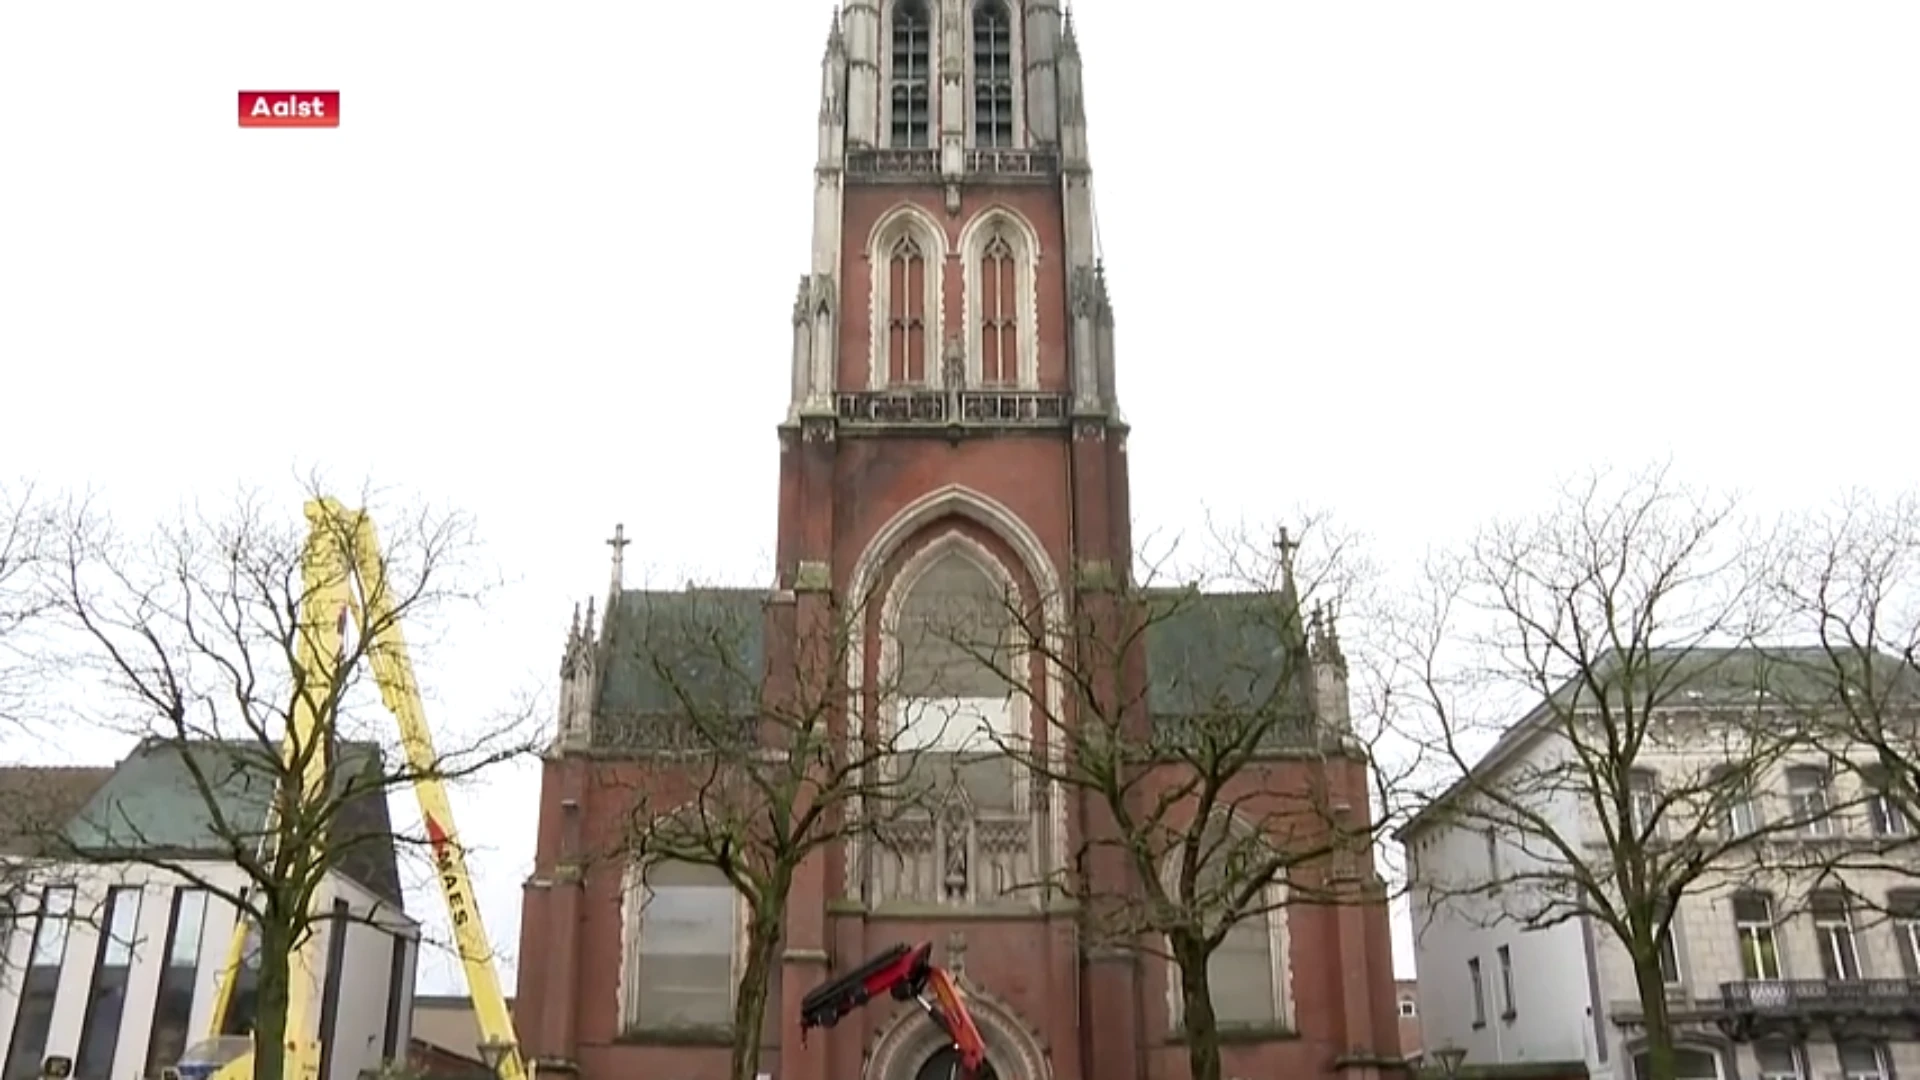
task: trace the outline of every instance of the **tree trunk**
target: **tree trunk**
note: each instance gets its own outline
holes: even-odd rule
[[[1221,1080],[1222,1070],[1219,1035],[1207,975],[1209,952],[1198,941],[1182,940],[1177,935],[1172,943],[1174,957],[1179,967],[1182,993],[1182,1024],[1188,1049],[1191,1080]]]
[[[767,912],[755,911],[749,915],[748,939],[743,969],[737,986],[733,1018],[733,1039],[730,1074],[733,1080],[753,1080],[757,1077],[771,979],[779,975],[778,956],[782,940],[785,900],[769,904]]]
[[[254,1057],[253,1080],[304,1080],[285,1076],[288,1061],[287,1049],[291,980],[291,959],[290,936],[284,928],[270,929],[262,919],[257,1000],[253,1027]]]
[[[1675,1080],[1677,1063],[1669,1018],[1665,983],[1656,946],[1645,949],[1633,949],[1633,959],[1636,981],[1644,1022],[1645,1053],[1647,1060],[1646,1074],[1633,1080]]]

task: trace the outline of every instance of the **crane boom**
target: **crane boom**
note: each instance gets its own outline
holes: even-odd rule
[[[899,944],[869,960],[866,964],[812,990],[801,1002],[802,1033],[814,1027],[832,1027],[852,1011],[885,993],[900,1001],[914,1000],[948,1038],[956,1057],[953,1069],[955,1080],[983,1080],[993,1075],[985,1055],[986,1047],[953,975],[931,962],[931,943],[914,946]]]
[[[469,985],[483,1044],[501,1053],[495,1071],[500,1080],[529,1080],[477,903],[409,655],[388,586],[385,564],[370,517],[323,497],[305,504],[310,533],[303,564],[302,632],[297,652],[303,671],[324,673],[322,684],[296,693],[282,756],[290,772],[298,764],[304,798],[314,800],[329,781],[330,760],[314,739],[323,732],[322,703],[332,709],[348,615],[355,616],[383,703],[396,720],[459,953]],[[315,974],[316,935],[310,935],[294,950],[287,1022],[287,1080],[318,1080],[319,1046],[306,1034]],[[250,927],[244,915],[236,923],[212,1010],[212,1036],[220,1036],[229,1010]],[[213,1080],[251,1080],[253,1055],[248,1053],[220,1067]]]

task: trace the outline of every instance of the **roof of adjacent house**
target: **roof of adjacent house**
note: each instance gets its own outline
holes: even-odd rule
[[[234,844],[256,847],[269,835],[267,810],[280,770],[279,747],[259,740],[195,741],[148,740],[137,747],[114,769],[91,771],[106,774],[67,817],[56,842],[67,850],[98,858],[129,852],[171,858],[230,859]],[[339,853],[338,870],[385,901],[400,906],[403,896],[385,784],[374,780],[364,793],[343,800],[331,826],[330,846]],[[334,781],[343,793],[355,777],[378,776],[383,766],[378,745],[348,741],[339,745]]]
[[[1556,719],[1594,707],[1603,698],[1611,698],[1615,706],[1644,711],[1727,708],[1811,709],[1827,706],[1837,700],[1841,687],[1858,688],[1870,685],[1883,701],[1904,701],[1920,707],[1920,670],[1892,655],[1881,653],[1844,653],[1817,646],[1784,647],[1700,647],[1648,649],[1628,658],[1615,649],[1603,652],[1582,671],[1575,673],[1504,731],[1494,745],[1457,781],[1395,832],[1400,841],[1429,824],[1441,806],[1485,774],[1498,768]]]
[[[52,836],[84,806],[114,773],[113,767],[64,767],[0,766],[0,854],[22,856],[43,854]]]
[[[602,746],[620,745],[640,720],[699,710],[707,715],[752,716],[767,672],[765,590],[704,588],[679,591],[627,590],[619,596],[604,624],[600,646],[604,674],[595,713],[594,744]],[[1151,714],[1164,720],[1235,709],[1310,709],[1306,632],[1292,591],[1209,593],[1193,589],[1157,589],[1146,592],[1150,620],[1144,635],[1149,679],[1147,701]]]

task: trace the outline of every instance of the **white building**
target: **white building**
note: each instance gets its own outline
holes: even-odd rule
[[[188,1046],[214,1034],[214,1003],[235,926],[235,908],[216,893],[241,889],[247,878],[233,863],[194,857],[210,845],[209,814],[189,780],[176,747],[145,744],[113,769],[0,769],[0,816],[9,816],[13,854],[9,883],[18,915],[4,923],[4,981],[0,981],[0,1080],[31,1079],[49,1055],[71,1058],[77,1080],[137,1080],[156,1077]],[[339,916],[319,930],[308,1030],[323,1046],[323,1080],[351,1080],[407,1053],[419,929],[400,904],[400,884],[390,836],[382,853],[374,841],[325,882],[319,908]],[[60,844],[75,857],[58,858],[44,840],[24,853],[20,808],[39,818],[52,811],[66,821]],[[224,1034],[244,1034],[250,1024],[251,965],[242,969]],[[390,834],[383,793],[365,799],[361,822],[345,825]],[[241,782],[222,808],[238,816],[254,812],[261,793]],[[157,856],[165,869],[122,859],[115,854]]]
[[[1884,1080],[1920,1076],[1920,851],[1914,876],[1888,870],[1848,871],[1839,887],[1811,892],[1779,867],[1821,861],[1803,856],[1863,837],[1907,834],[1911,827],[1900,814],[1822,764],[1817,751],[1771,763],[1744,799],[1728,806],[1720,835],[1741,835],[1806,816],[1808,808],[1843,807],[1826,820],[1767,836],[1758,861],[1712,875],[1682,897],[1663,964],[1683,1080]],[[1420,1018],[1426,1048],[1461,1047],[1468,1065],[1584,1061],[1593,1077],[1632,1078],[1644,1045],[1638,992],[1624,947],[1606,927],[1585,916],[1530,930],[1504,918],[1526,905],[1514,881],[1544,859],[1543,847],[1448,810],[1444,801],[1402,830],[1411,885]],[[1541,707],[1514,726],[1476,767],[1477,780],[1451,797],[1471,800],[1475,791],[1541,791],[1528,808],[1552,823],[1554,833],[1605,862],[1599,820],[1574,792],[1545,783],[1565,752],[1565,717]],[[1663,744],[1636,757],[1635,780],[1651,792],[1674,791],[1725,765],[1724,728],[1715,729],[1715,709],[1754,711],[1755,694],[1716,666],[1716,686],[1675,695]],[[1460,888],[1468,880],[1486,883],[1483,892]],[[1508,881],[1506,898],[1490,885]]]

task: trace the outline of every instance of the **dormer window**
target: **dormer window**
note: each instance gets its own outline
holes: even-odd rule
[[[897,148],[926,148],[931,143],[931,55],[932,25],[924,0],[900,0],[893,8],[891,20],[890,85],[890,146]]]
[[[1011,147],[1015,142],[1012,29],[1011,16],[1002,0],[981,0],[973,14],[974,140],[978,147]]]

